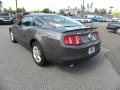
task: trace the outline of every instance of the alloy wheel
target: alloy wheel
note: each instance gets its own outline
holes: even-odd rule
[[[11,41],[14,41],[14,37],[12,32],[10,32],[10,37]]]
[[[32,53],[33,51],[33,56],[34,60],[38,63],[40,63],[42,59],[41,57],[41,53],[38,46],[36,45],[34,45],[33,48]]]

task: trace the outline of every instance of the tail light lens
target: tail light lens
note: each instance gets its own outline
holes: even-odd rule
[[[64,44],[67,45],[80,45],[81,43],[81,39],[80,35],[72,35],[70,36],[65,36],[64,39]]]

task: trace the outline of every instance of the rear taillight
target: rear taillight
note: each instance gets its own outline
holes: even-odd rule
[[[100,33],[98,32],[96,33],[98,38],[100,38]]]
[[[64,36],[64,44],[67,45],[80,45],[81,43],[81,39],[80,35],[72,35],[68,36]]]

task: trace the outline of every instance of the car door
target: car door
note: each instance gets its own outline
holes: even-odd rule
[[[26,34],[27,30],[29,30],[31,26],[32,22],[32,18],[33,19],[31,16],[27,16],[23,18],[20,25],[19,26],[17,33],[18,33],[18,36],[17,36],[20,41],[25,42],[26,42]]]

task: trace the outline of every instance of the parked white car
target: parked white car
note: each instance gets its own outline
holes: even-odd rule
[[[112,22],[118,22],[118,18],[114,17],[112,18]]]
[[[81,22],[79,23],[91,23],[92,21],[92,19],[84,18],[78,18],[74,20]]]
[[[92,21],[92,19],[87,18],[86,17],[87,23],[91,23]]]

